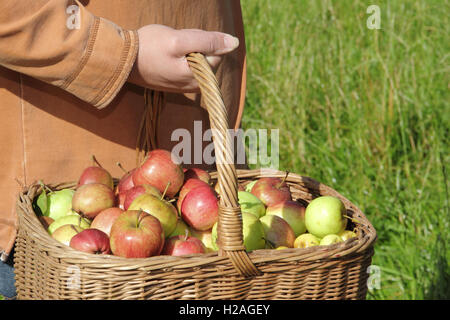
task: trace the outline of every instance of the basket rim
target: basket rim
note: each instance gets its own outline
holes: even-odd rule
[[[41,187],[38,182],[34,182],[19,193],[17,201],[18,221],[18,226],[33,234],[35,239],[43,250],[51,251],[52,257],[63,258],[67,262],[73,261],[74,264],[83,264],[93,268],[97,267],[102,268],[110,266],[120,267],[126,269],[146,268],[147,270],[170,269],[183,269],[218,263],[229,260],[228,255],[220,255],[216,252],[179,256],[171,256],[161,255],[144,258],[127,258],[111,255],[97,255],[76,250],[52,238],[42,226],[32,206],[32,202]],[[293,173],[289,173],[285,181],[294,185],[297,180],[315,183],[321,192],[326,192],[338,196],[344,203],[347,209],[353,209],[351,215],[357,215],[361,223],[356,223],[356,229],[363,231],[358,233],[358,237],[349,239],[343,242],[326,246],[318,246],[306,248],[290,248],[282,250],[266,249],[261,249],[248,252],[249,257],[255,265],[264,265],[271,262],[290,261],[294,262],[315,263],[322,261],[336,261],[348,257],[349,259],[354,255],[363,254],[370,250],[373,255],[373,245],[377,238],[376,230],[361,210],[333,189],[311,178]],[[257,179],[261,177],[286,177],[286,172],[273,169],[241,169],[237,171],[239,180],[246,179]],[[65,182],[57,184],[45,184],[52,189],[60,189],[67,187],[74,186],[75,182]],[[217,171],[210,172],[212,180],[217,180]]]

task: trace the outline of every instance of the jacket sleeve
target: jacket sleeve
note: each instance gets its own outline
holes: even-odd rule
[[[138,46],[138,39],[136,31],[124,30],[110,21],[93,15],[77,1],[63,0],[1,0],[0,5],[0,65],[4,67],[49,83],[69,92],[81,99],[100,109],[108,105],[117,94],[127,79],[136,58]]]

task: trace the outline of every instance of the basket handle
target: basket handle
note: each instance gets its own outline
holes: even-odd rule
[[[187,60],[196,80],[197,80],[204,103],[208,112],[215,151],[218,181],[220,193],[219,208],[219,215],[217,231],[219,251],[219,255],[227,255],[235,268],[240,274],[247,277],[258,275],[260,273],[249,257],[243,244],[242,228],[242,215],[238,200],[238,189],[237,174],[234,163],[234,154],[231,141],[231,137],[228,130],[228,115],[218,83],[215,76],[203,54],[199,53],[191,53],[187,55]]]

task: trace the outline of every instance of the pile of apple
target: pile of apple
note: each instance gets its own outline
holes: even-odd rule
[[[142,258],[159,255],[174,255],[199,254],[217,251],[217,230],[220,192],[217,185],[213,186],[209,172],[198,168],[184,169],[169,151],[158,149],[149,152],[141,165],[124,174],[116,186],[110,173],[98,163],[84,169],[79,178],[76,188],[53,191],[42,184],[43,190],[33,203],[36,212],[44,227],[53,238],[77,250],[95,254],[110,254],[127,258]],[[344,204],[337,198],[325,196],[314,199],[306,207],[293,199],[285,179],[266,177],[239,186],[238,197],[242,213],[244,245],[247,251],[268,248],[272,249],[299,248],[341,242],[357,235],[352,231],[346,230],[347,220]]]

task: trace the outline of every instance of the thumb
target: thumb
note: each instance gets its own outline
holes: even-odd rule
[[[182,40],[179,42],[182,55],[193,52],[199,52],[204,54],[213,56],[226,54],[236,49],[239,45],[239,39],[226,33],[211,31],[206,31],[194,29],[184,29],[180,31],[180,36]]]

